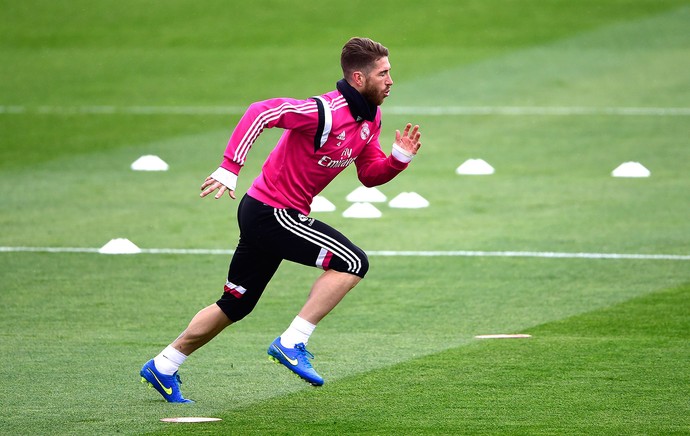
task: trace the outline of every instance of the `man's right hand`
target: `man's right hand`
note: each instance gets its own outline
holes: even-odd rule
[[[202,192],[200,193],[200,197],[205,197],[218,189],[218,191],[214,197],[216,199],[222,198],[223,193],[227,191],[232,199],[236,199],[234,190],[230,189],[209,175],[205,180],[201,187]]]

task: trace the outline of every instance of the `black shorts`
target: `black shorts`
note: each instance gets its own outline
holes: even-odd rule
[[[292,209],[278,209],[267,205],[245,194],[238,207],[237,215],[240,231],[240,239],[229,266],[227,280],[222,297],[216,303],[233,322],[239,321],[252,311],[283,259],[301,264],[326,270],[330,269],[359,276],[364,278],[369,266],[366,254],[341,233],[324,223]]]

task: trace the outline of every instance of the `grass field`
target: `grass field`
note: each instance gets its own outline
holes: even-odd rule
[[[690,74],[690,2],[679,0],[526,0],[293,2],[279,1],[22,1],[0,0],[0,354],[0,434],[13,434],[690,434]],[[427,209],[403,210],[380,205],[382,219],[343,219],[347,194],[359,185],[350,168],[322,193],[338,207],[335,213],[314,213],[372,253],[370,274],[319,326],[310,342],[315,367],[327,381],[321,389],[309,387],[267,360],[265,349],[298,312],[318,271],[284,263],[254,313],[192,356],[181,370],[184,394],[198,401],[193,406],[171,405],[138,383],[140,366],[174,339],[197,310],[214,301],[222,292],[229,254],[171,254],[103,255],[92,252],[113,238],[128,238],[142,248],[232,250],[237,240],[236,202],[198,199],[199,184],[219,164],[228,137],[244,106],[275,95],[302,98],[331,90],[340,76],[338,60],[341,45],[352,35],[368,35],[390,47],[395,85],[383,108],[383,145],[408,121],[422,125],[423,147],[408,171],[380,190],[389,197],[415,190],[431,202]],[[280,132],[267,130],[255,145],[237,191],[245,191]],[[171,165],[168,172],[133,172],[128,165],[144,154],[156,154]],[[454,170],[469,158],[482,158],[497,169],[492,176],[458,176]],[[652,171],[650,178],[612,178],[611,170],[626,161],[638,161]],[[224,421],[205,424],[165,424],[159,419],[173,416],[215,416]],[[527,333],[531,339],[477,340],[475,334]]]

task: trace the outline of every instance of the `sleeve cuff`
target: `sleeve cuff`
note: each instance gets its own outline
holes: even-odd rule
[[[221,183],[229,189],[235,191],[238,176],[224,168],[220,167],[209,176]]]
[[[399,161],[403,163],[409,163],[413,159],[414,155],[401,147],[395,143],[393,143],[392,150],[392,156]]]

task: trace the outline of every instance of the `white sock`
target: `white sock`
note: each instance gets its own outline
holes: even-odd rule
[[[178,370],[180,366],[188,357],[170,345],[154,358],[154,363],[157,370],[164,375],[172,375]]]
[[[310,337],[317,325],[315,325],[298,316],[297,315],[286,331],[281,335],[280,340],[282,346],[289,348],[294,348],[296,344],[302,343],[307,344]]]

